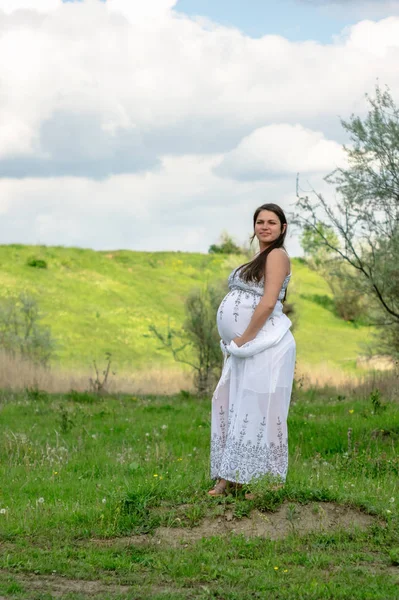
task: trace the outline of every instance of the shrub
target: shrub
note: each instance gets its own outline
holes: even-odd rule
[[[186,317],[182,328],[178,331],[171,328],[169,324],[165,333],[158,330],[154,325],[150,325],[149,330],[162,343],[162,348],[171,352],[176,361],[190,365],[194,371],[194,382],[198,395],[202,396],[211,393],[221,374],[222,362],[222,357],[220,349],[220,338],[217,330],[216,317],[217,308],[226,292],[220,283],[213,286],[209,285],[204,289],[193,289],[186,300],[185,309]]]
[[[47,269],[48,267],[47,263],[45,260],[32,257],[27,260],[27,266],[34,267],[32,268]]]
[[[209,247],[208,254],[242,254],[244,250],[236,244],[233,239],[227,232],[223,232],[220,237],[220,244],[213,244]]]
[[[31,360],[33,363],[47,366],[55,348],[55,343],[51,336],[50,328],[40,322],[43,316],[40,312],[36,301],[32,296],[26,293],[21,293],[19,296],[10,298],[0,301],[0,347],[7,353],[14,357],[19,356],[22,358]]]

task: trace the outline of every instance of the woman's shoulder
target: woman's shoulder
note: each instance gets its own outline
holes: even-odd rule
[[[268,258],[271,257],[271,260],[277,264],[284,265],[287,267],[287,277],[291,275],[291,261],[289,256],[285,248],[282,247],[278,248],[274,248],[269,254]]]

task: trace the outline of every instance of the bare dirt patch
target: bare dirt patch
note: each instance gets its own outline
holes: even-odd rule
[[[153,534],[133,536],[109,540],[91,540],[95,543],[103,545],[112,545],[116,544],[122,546],[148,544],[175,546],[194,543],[203,538],[236,534],[242,534],[247,537],[262,537],[274,540],[282,539],[294,531],[300,536],[312,532],[324,532],[336,530],[344,530],[365,529],[377,521],[376,517],[368,515],[348,506],[343,506],[333,503],[311,503],[304,505],[289,503],[285,502],[275,513],[263,513],[257,510],[253,510],[249,517],[237,518],[234,514],[233,509],[227,509],[223,514],[216,517],[206,517],[196,527],[160,527]]]
[[[157,530],[154,537],[164,543],[178,545],[184,542],[188,543],[196,541],[204,537],[208,537],[232,534],[242,534],[248,537],[263,537],[275,540],[282,539],[294,531],[301,536],[308,533],[345,529],[365,529],[375,521],[374,517],[364,514],[349,507],[341,506],[331,503],[314,503],[303,505],[284,503],[275,513],[262,513],[254,509],[249,518],[236,519],[232,510],[215,519],[205,518],[199,526],[189,529],[182,529],[162,527]]]
[[[100,594],[112,593],[113,594],[125,594],[129,592],[130,586],[112,584],[108,585],[97,581],[75,580],[65,578],[54,575],[45,577],[38,575],[28,574],[30,575],[16,574],[12,576],[24,587],[26,592],[38,592],[51,594],[54,597],[61,597],[71,593],[80,593],[94,597]]]

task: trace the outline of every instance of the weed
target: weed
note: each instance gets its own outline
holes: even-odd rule
[[[299,515],[296,504],[291,503],[287,505],[286,518],[288,522],[289,522],[292,528],[293,532],[295,532],[295,522],[299,519]]]
[[[58,422],[60,426],[61,432],[64,434],[68,433],[74,426],[75,424],[68,411],[62,404],[59,409],[59,415]]]
[[[102,372],[102,376],[101,376],[95,360],[93,362],[94,367],[96,376],[89,379],[90,387],[91,391],[98,395],[106,394],[107,392],[108,379],[110,371],[111,363],[111,355],[110,351],[105,353],[106,361],[106,367]],[[113,372],[111,373],[114,375],[117,373]]]
[[[49,395],[46,391],[42,390],[39,389],[37,385],[34,386],[25,388],[25,393],[28,400],[33,402],[44,401],[48,400],[49,396]]]
[[[380,393],[379,389],[374,389],[370,394],[370,400],[372,404],[374,412],[374,414],[377,414],[385,410],[386,410],[386,405],[381,402]]]

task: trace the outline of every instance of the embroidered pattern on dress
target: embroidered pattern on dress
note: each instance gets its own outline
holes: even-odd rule
[[[253,296],[253,300],[251,308],[252,309],[252,313],[254,312],[256,308],[258,303],[257,302],[257,297],[254,293]]]
[[[229,274],[228,280],[228,286],[231,291],[242,291],[246,292],[245,298],[249,300],[249,296],[246,294],[253,294],[257,296],[263,296],[264,292],[264,277],[258,282],[253,281],[247,282],[242,279],[236,269]],[[278,300],[283,300],[285,295],[286,290],[292,274],[288,274],[285,278],[278,296]]]
[[[224,306],[230,294],[230,293],[225,296],[225,297],[222,301],[219,308],[218,312],[219,320],[221,321],[223,316],[223,312]]]
[[[235,322],[237,322],[239,314],[239,306],[241,302],[241,298],[242,292],[241,290],[237,290],[237,297],[234,303],[234,308],[233,315],[235,319]]]
[[[221,434],[214,434],[211,441],[211,478],[219,477],[242,483],[248,483],[255,478],[268,474],[278,476],[284,480],[288,469],[288,442],[284,435],[281,420],[278,416],[276,425],[278,442],[263,443],[266,429],[266,421],[265,416],[259,424],[259,431],[256,437],[256,444],[249,440],[245,441],[245,435],[248,422],[248,413],[244,418],[238,436],[234,437],[229,431],[226,438],[225,433],[226,429],[225,414],[221,409],[219,414],[221,418],[220,424]],[[228,427],[230,431],[232,417],[230,414]],[[233,406],[228,413],[234,413]]]

